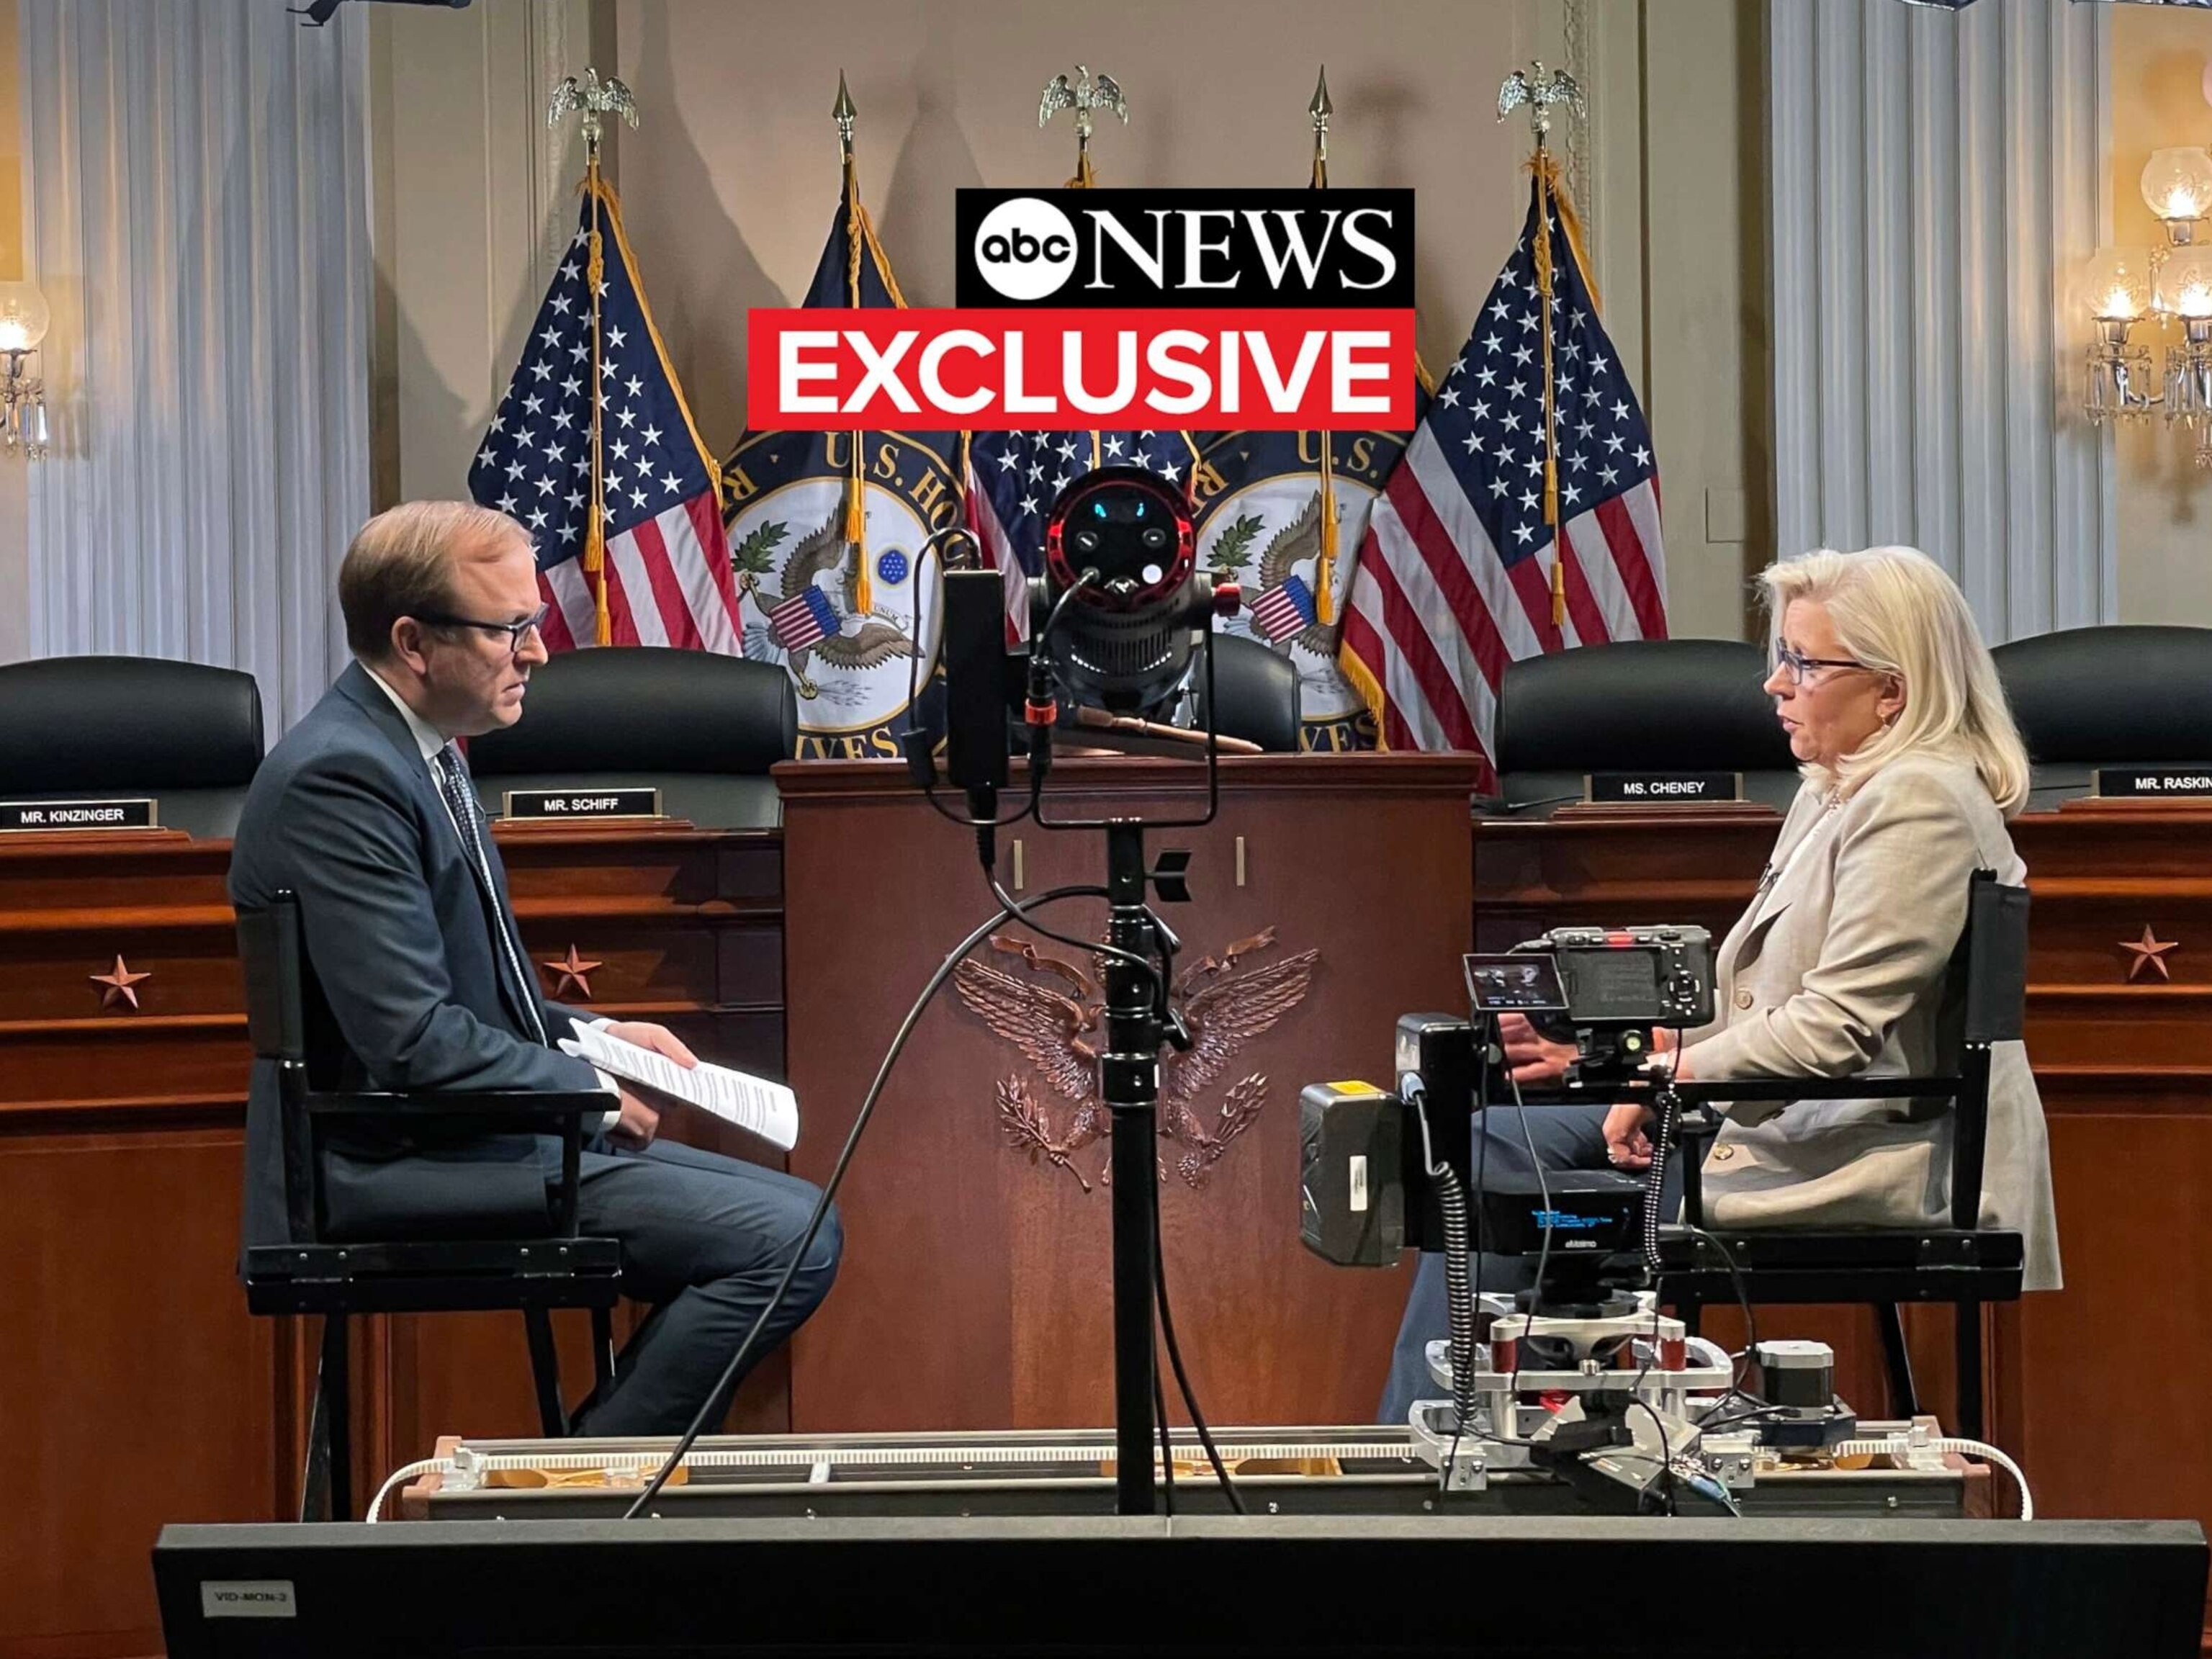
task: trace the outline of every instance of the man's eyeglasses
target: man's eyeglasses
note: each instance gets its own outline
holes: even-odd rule
[[[542,605],[526,618],[513,623],[496,623],[464,617],[443,612],[417,612],[415,619],[426,624],[442,627],[466,629],[507,636],[510,657],[518,654],[525,635],[539,630],[550,611],[550,605]]]
[[[1808,658],[1784,644],[1777,646],[1774,658],[1775,666],[1783,672],[1792,684],[1802,685],[1806,680],[1808,671],[1819,668],[1850,668],[1867,669],[1869,665],[1854,659]]]

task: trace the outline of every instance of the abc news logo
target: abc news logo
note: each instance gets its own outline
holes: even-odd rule
[[[1413,303],[1413,192],[1409,190],[1060,190],[1028,192],[968,187],[957,198],[957,302],[963,309],[1048,305],[1059,308],[1258,307],[1411,309]]]

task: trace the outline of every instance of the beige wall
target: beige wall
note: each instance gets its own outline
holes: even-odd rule
[[[1757,0],[1370,0],[1352,14],[1337,0],[1132,0],[1107,16],[1082,0],[480,0],[469,9],[376,8],[373,79],[380,307],[378,496],[458,492],[568,219],[580,146],[544,135],[544,96],[553,78],[592,59],[629,82],[644,118],[613,166],[647,293],[707,441],[726,450],[743,428],[744,317],[750,306],[788,304],[808,283],[838,198],[838,149],[829,112],[842,68],[858,107],[862,187],[908,298],[919,305],[951,301],[952,191],[962,184],[1058,184],[1072,168],[1073,136],[1036,129],[1035,109],[1045,80],[1083,58],[1122,82],[1133,114],[1094,141],[1103,184],[1301,183],[1309,167],[1308,100],[1323,61],[1335,106],[1330,163],[1335,182],[1414,187],[1420,216],[1417,280],[1423,356],[1439,368],[1455,355],[1525,212],[1526,125],[1493,118],[1498,81],[1532,58],[1579,63],[1594,99],[1580,160],[1607,325],[1645,394],[1661,457],[1675,632],[1739,635],[1745,568],[1767,500]]]
[[[0,280],[19,280],[25,276],[23,232],[24,226],[16,8],[0,6]],[[0,457],[0,663],[27,655],[31,605],[23,600],[28,583],[27,461]]]
[[[2158,421],[2122,429],[2117,445],[2121,620],[2212,625],[2212,472],[2192,465],[2190,436]],[[2212,105],[2206,100],[2204,75],[2212,51],[2212,15],[2189,9],[2123,6],[2112,11],[2111,44],[2112,242],[2144,246],[2164,239],[2140,191],[2140,173],[2152,149],[2177,145],[2212,143]],[[2148,325],[2137,331],[2157,355],[2172,337]],[[2081,380],[2077,371],[2068,394],[2078,398]]]

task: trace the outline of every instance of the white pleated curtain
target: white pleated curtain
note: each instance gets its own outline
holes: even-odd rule
[[[52,458],[31,469],[28,557],[33,654],[111,653],[185,659],[249,670],[258,677],[270,738],[311,706],[345,658],[331,580],[339,553],[368,509],[369,258],[363,99],[366,36],[350,5],[326,28],[307,27],[271,0],[19,0],[29,265],[53,310],[44,364],[55,427]]]
[[[1886,0],[1770,0],[1769,118],[1778,553],[1902,542],[1922,546],[1959,579],[1990,641],[2118,619],[2109,443],[2078,416],[2086,325],[2070,302],[2078,266],[2096,247],[2105,209],[2105,8],[2056,0],[1984,0],[1961,13],[1923,9]]]

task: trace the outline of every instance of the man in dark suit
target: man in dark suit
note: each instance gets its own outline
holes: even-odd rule
[[[338,591],[355,662],[265,760],[252,785],[234,842],[229,891],[239,906],[264,905],[281,889],[297,893],[308,959],[332,1026],[340,1085],[426,1091],[608,1089],[610,1111],[581,1159],[579,1230],[623,1242],[625,1292],[656,1306],[618,1359],[615,1388],[586,1405],[579,1427],[595,1435],[671,1434],[686,1428],[786,1268],[819,1192],[785,1174],[655,1139],[660,1097],[612,1081],[555,1046],[584,1015],[542,998],[524,955],[501,862],[453,738],[511,725],[520,717],[531,670],[546,659],[533,550],[526,532],[506,516],[464,502],[414,502],[394,507],[364,526],[343,558]],[[558,1140],[546,1136],[471,1133],[457,1129],[356,1135],[326,1154],[325,1191],[332,1237],[540,1231],[550,1224],[546,1188],[559,1179]],[[248,1107],[245,1234],[250,1243],[287,1238],[274,1067],[256,1064]],[[795,1329],[825,1296],[836,1274],[842,1237],[834,1212],[826,1219],[753,1358]],[[684,1044],[657,1024],[624,1022],[609,1032],[692,1065]]]

